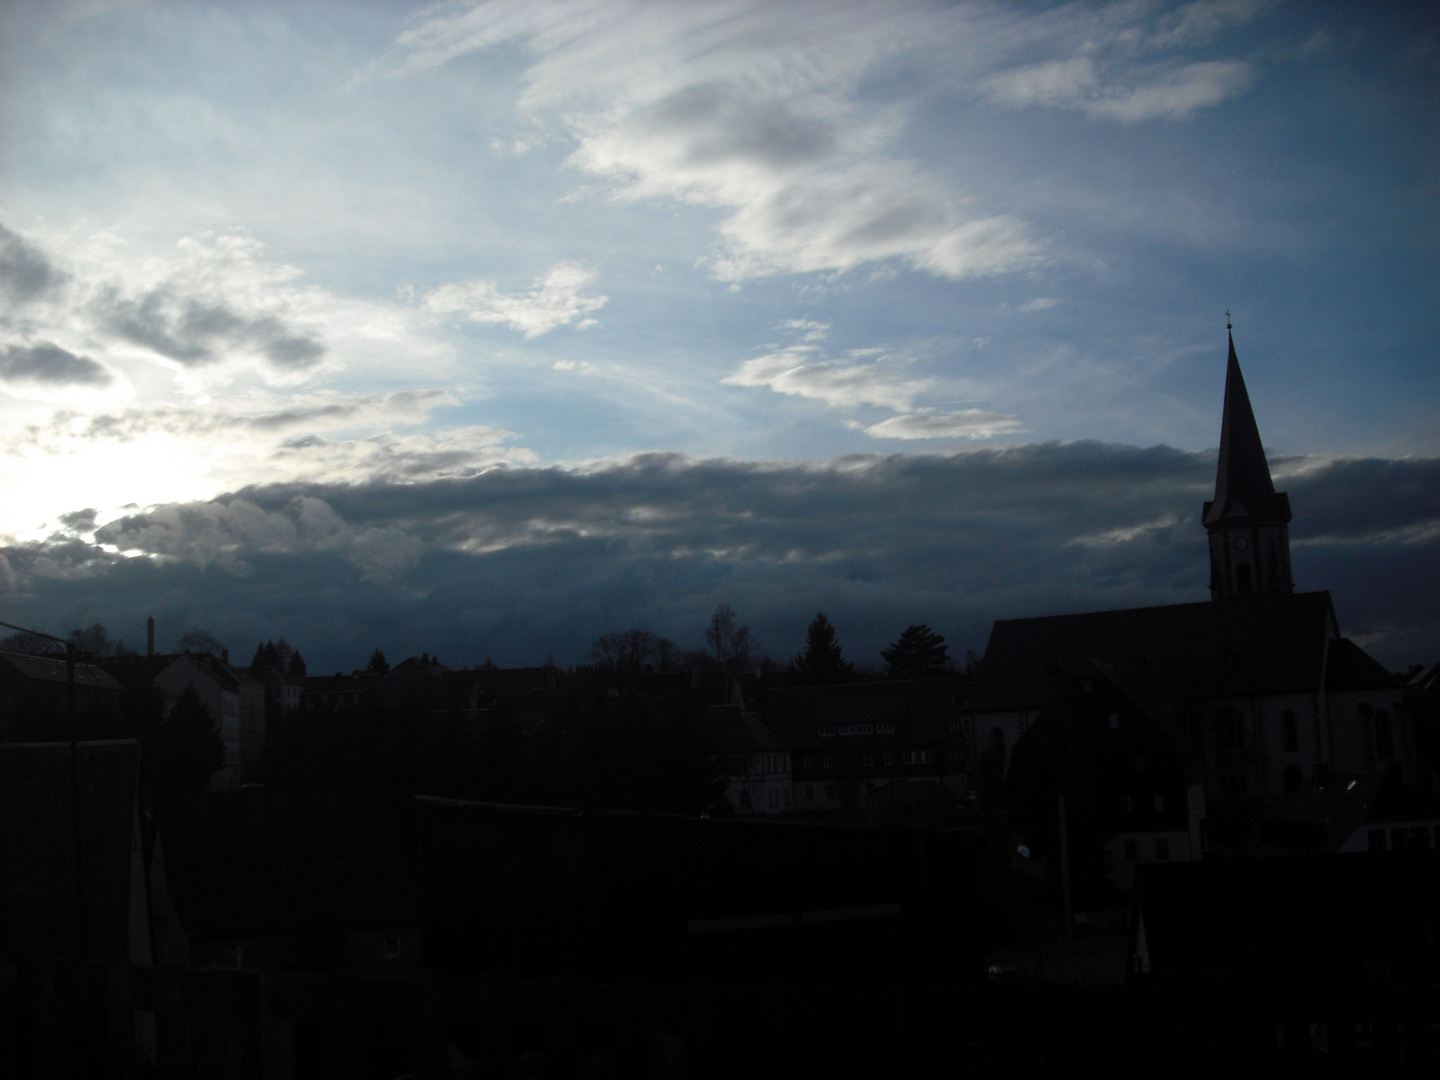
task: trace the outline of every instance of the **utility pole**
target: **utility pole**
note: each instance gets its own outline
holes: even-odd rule
[[[75,890],[77,929],[77,955],[82,958],[87,957],[86,924],[84,909],[80,775],[78,743],[79,739],[76,685],[76,662],[77,646],[72,642],[66,642],[67,688],[67,703],[70,732],[70,760],[73,836],[75,867]]]
[[[1068,855],[1068,846],[1066,820],[1066,801],[1063,793],[1058,793],[1058,809],[1060,860],[1064,937],[1067,944],[1071,943],[1073,934],[1073,920],[1071,906],[1070,881]]]

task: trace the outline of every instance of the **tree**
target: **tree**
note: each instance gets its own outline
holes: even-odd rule
[[[835,683],[847,681],[853,673],[853,668],[845,659],[834,627],[824,613],[819,612],[808,628],[805,651],[792,661],[791,668],[808,682],[815,684]]]
[[[601,635],[592,645],[589,656],[597,667],[612,672],[618,676],[621,682],[630,685],[638,681],[639,676],[654,654],[657,642],[655,635],[645,630],[632,629],[625,631],[616,631]]]
[[[906,628],[895,642],[881,652],[887,676],[894,679],[923,679],[953,674],[953,666],[944,638],[925,624],[916,624]]]
[[[390,669],[390,664],[378,646],[372,654],[363,670],[366,674],[385,675]]]
[[[211,629],[204,627],[193,627],[188,629],[182,634],[177,643],[177,650],[181,652],[206,653],[218,655],[223,651],[224,645]]]
[[[737,625],[735,612],[729,605],[723,603],[716,606],[705,632],[706,643],[714,654],[716,664],[736,675],[745,668],[749,660],[751,648],[749,626]]]
[[[214,773],[224,766],[226,757],[224,745],[214,718],[193,686],[187,686],[168,713],[162,713],[163,700],[157,708],[155,698],[140,697],[131,704],[142,749],[142,770],[154,791],[203,791]]]
[[[80,652],[90,657],[99,657],[133,655],[132,651],[120,640],[111,641],[104,625],[97,622],[87,628],[78,628],[71,631],[68,637]]]
[[[250,665],[251,675],[260,676],[268,666],[284,673],[295,652],[283,636],[277,641],[268,640],[259,644]]]
[[[302,678],[306,676],[307,672],[306,664],[300,652],[297,649],[291,656],[286,668],[286,676],[294,678]]]
[[[51,655],[62,651],[60,644],[49,638],[22,631],[11,634],[0,640],[0,651],[26,655]]]

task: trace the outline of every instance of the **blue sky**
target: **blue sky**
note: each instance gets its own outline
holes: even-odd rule
[[[0,16],[0,489],[0,533],[9,538],[12,614],[42,608],[62,563],[93,584],[65,601],[66,618],[120,620],[177,592],[106,594],[125,558],[159,567],[223,565],[135,528],[97,528],[159,508],[231,507],[238,491],[270,514],[275,491],[314,500],[338,515],[325,551],[376,589],[401,589],[429,558],[459,558],[478,582],[496,551],[548,551],[545,538],[587,536],[563,499],[500,540],[438,533],[423,508],[437,485],[477,482],[494,470],[574,481],[623,475],[640,453],[678,454],[670,471],[723,461],[732,476],[822,474],[935,455],[1028,454],[1038,445],[1173,448],[1202,463],[1217,443],[1227,307],[1265,441],[1284,483],[1366,459],[1424,468],[1440,453],[1436,207],[1440,205],[1440,33],[1427,5],[1340,6],[1209,0],[1187,4],[621,4],[12,4]],[[629,618],[681,635],[693,613],[727,597],[722,564],[644,586],[565,632],[561,653]],[[1041,588],[1021,601],[962,583],[929,617],[973,637],[988,618],[1107,600]],[[436,625],[430,632],[519,663],[559,632],[552,617],[506,629],[513,646]],[[413,490],[402,518],[364,526],[336,510],[354,491],[399,484]],[[827,595],[821,574],[808,589],[764,602],[777,651]],[[364,528],[394,529],[417,553],[383,573],[344,553]],[[1355,562],[1373,641],[1403,651],[1440,637],[1395,623]],[[210,537],[217,549],[315,557],[320,548],[232,524]],[[290,614],[210,613],[194,598],[173,601],[175,620],[234,621],[236,636]],[[1091,534],[1096,502],[1044,526],[1054,547]],[[670,497],[625,489],[606,513],[638,521]],[[857,606],[853,620],[868,649],[894,635]],[[1427,494],[1399,544],[1429,543]],[[725,572],[751,573],[738,539]],[[1015,530],[1040,518],[1007,500]],[[857,514],[837,500],[830,510],[837,531]],[[366,641],[384,628],[362,619],[348,630]],[[91,547],[49,560],[46,544]],[[1170,514],[1147,506],[1134,528]],[[1176,597],[1141,589],[1135,603]],[[929,501],[970,497],[938,488]]]

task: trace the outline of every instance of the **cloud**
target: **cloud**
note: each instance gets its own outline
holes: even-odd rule
[[[9,382],[27,382],[53,386],[89,386],[102,387],[111,384],[112,375],[106,367],[87,356],[77,355],[48,341],[41,341],[32,345],[15,345],[0,347],[0,379]]]
[[[1103,84],[1097,75],[1094,60],[1087,56],[1039,63],[994,76],[982,84],[982,90],[992,102],[1011,107],[1044,106],[1074,109],[1095,118],[1106,118],[1128,123],[1159,119],[1178,120],[1201,108],[1212,106],[1247,91],[1255,75],[1253,65],[1239,61],[1214,61],[1195,63],[1149,73],[1136,85]]]
[[[737,370],[720,381],[725,385],[768,388],[775,392],[822,402],[829,407],[852,410],[863,407],[885,408],[901,414],[869,425],[853,422],[849,425],[874,438],[909,440],[949,438],[987,438],[1018,431],[1021,427],[1018,418],[979,409],[945,411],[916,405],[916,399],[936,389],[936,380],[906,374],[907,364],[896,362],[884,348],[853,350],[844,361],[825,358],[820,347],[829,326],[808,320],[787,320],[780,328],[801,333],[799,342],[741,363]]]
[[[904,107],[869,104],[857,90],[862,81],[886,57],[922,46],[944,51],[926,38],[929,29],[952,41],[961,29],[958,17],[895,5],[703,3],[657,7],[584,1],[541,6],[495,1],[466,10],[434,8],[398,39],[405,56],[399,70],[414,73],[505,42],[522,41],[534,56],[522,105],[534,116],[551,115],[579,142],[568,163],[608,182],[622,200],[665,199],[722,211],[711,269],[724,281],[780,274],[845,271],[870,262],[895,259],[926,272],[953,279],[1010,272],[1031,264],[1040,253],[1021,222],[1008,214],[976,209],[968,196],[941,177],[887,151],[905,126]]]
[[[0,223],[0,322],[11,311],[45,295],[63,282],[66,276],[54,266],[42,251]]]
[[[893,417],[864,428],[864,433],[873,437],[906,440],[949,438],[982,439],[1020,431],[1022,426],[1017,417],[979,409],[966,409],[957,411],[921,411]]]
[[[816,345],[799,344],[746,361],[733,373],[721,380],[724,385],[748,387],[767,387],[775,392],[820,401],[831,407],[846,408],[869,405],[907,411],[916,396],[930,387],[927,381],[898,377],[895,368],[882,361],[863,363],[845,363],[815,358],[819,355]]]
[[[1051,298],[1039,297],[1020,305],[1019,310],[1028,313],[1043,311],[1056,305],[1061,301]]]
[[[158,507],[143,514],[124,517],[95,530],[96,543],[128,551],[141,551],[154,558],[183,560],[202,568],[212,564],[239,574],[252,568],[244,559],[258,555],[317,553],[340,553],[367,582],[384,583],[405,575],[418,561],[421,543],[395,527],[355,527],[342,520],[327,503],[315,497],[297,496],[279,509],[271,512],[245,499]]]
[[[179,295],[173,286],[163,284],[136,297],[123,297],[117,287],[105,288],[95,300],[92,309],[99,326],[120,339],[190,367],[214,363],[236,352],[260,355],[278,369],[303,369],[314,365],[325,355],[326,347],[315,335],[294,329],[273,314],[241,314],[224,301]]]
[[[73,540],[14,545],[3,550],[17,581],[6,602],[17,621],[60,626],[105,622],[117,634],[152,609],[162,625],[202,622],[232,641],[286,634],[320,669],[357,666],[378,642],[389,653],[440,652],[450,662],[534,663],[551,652],[562,662],[580,660],[595,635],[638,624],[695,644],[716,602],[730,602],[774,656],[797,652],[815,609],[832,615],[848,655],[870,659],[908,623],[927,621],[949,637],[953,651],[982,647],[992,619],[1206,599],[1209,561],[1199,505],[1213,487],[1214,453],[1080,443],[985,448],[940,455],[859,455],[818,463],[743,462],[651,455],[571,469],[510,467],[467,478],[418,483],[290,484],[252,488],[211,501],[167,505],[102,524],[96,538],[130,555]],[[1345,633],[1373,636],[1371,650],[1392,665],[1440,656],[1440,585],[1432,570],[1440,551],[1440,459],[1325,461],[1289,478],[1297,587],[1332,589]]]
[[[469,320],[479,323],[504,324],[522,332],[525,339],[529,340],[572,322],[580,330],[595,324],[595,320],[584,316],[603,307],[609,299],[602,295],[583,295],[581,290],[596,281],[597,273],[576,263],[562,263],[555,266],[528,291],[509,294],[500,292],[493,281],[480,280],[444,285],[426,294],[421,303],[425,310],[436,313],[464,313]]]

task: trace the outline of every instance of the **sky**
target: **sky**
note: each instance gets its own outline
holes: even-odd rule
[[[801,2],[157,3],[88,1],[0,6],[0,618],[58,632],[99,621],[134,644],[154,613],[163,646],[197,625],[244,652],[281,633],[327,669],[356,667],[377,644],[396,657],[427,650],[452,663],[576,663],[598,633],[639,625],[698,646],[707,612],[729,602],[776,659],[794,655],[816,610],[830,614],[850,655],[868,661],[907,624],[924,621],[978,653],[994,618],[1205,599],[1208,574],[1199,508],[1214,480],[1228,313],[1277,484],[1291,493],[1297,587],[1332,589],[1344,629],[1391,665],[1440,659],[1440,23],[1429,4],[1319,5],[1242,0],[1046,4]]]

